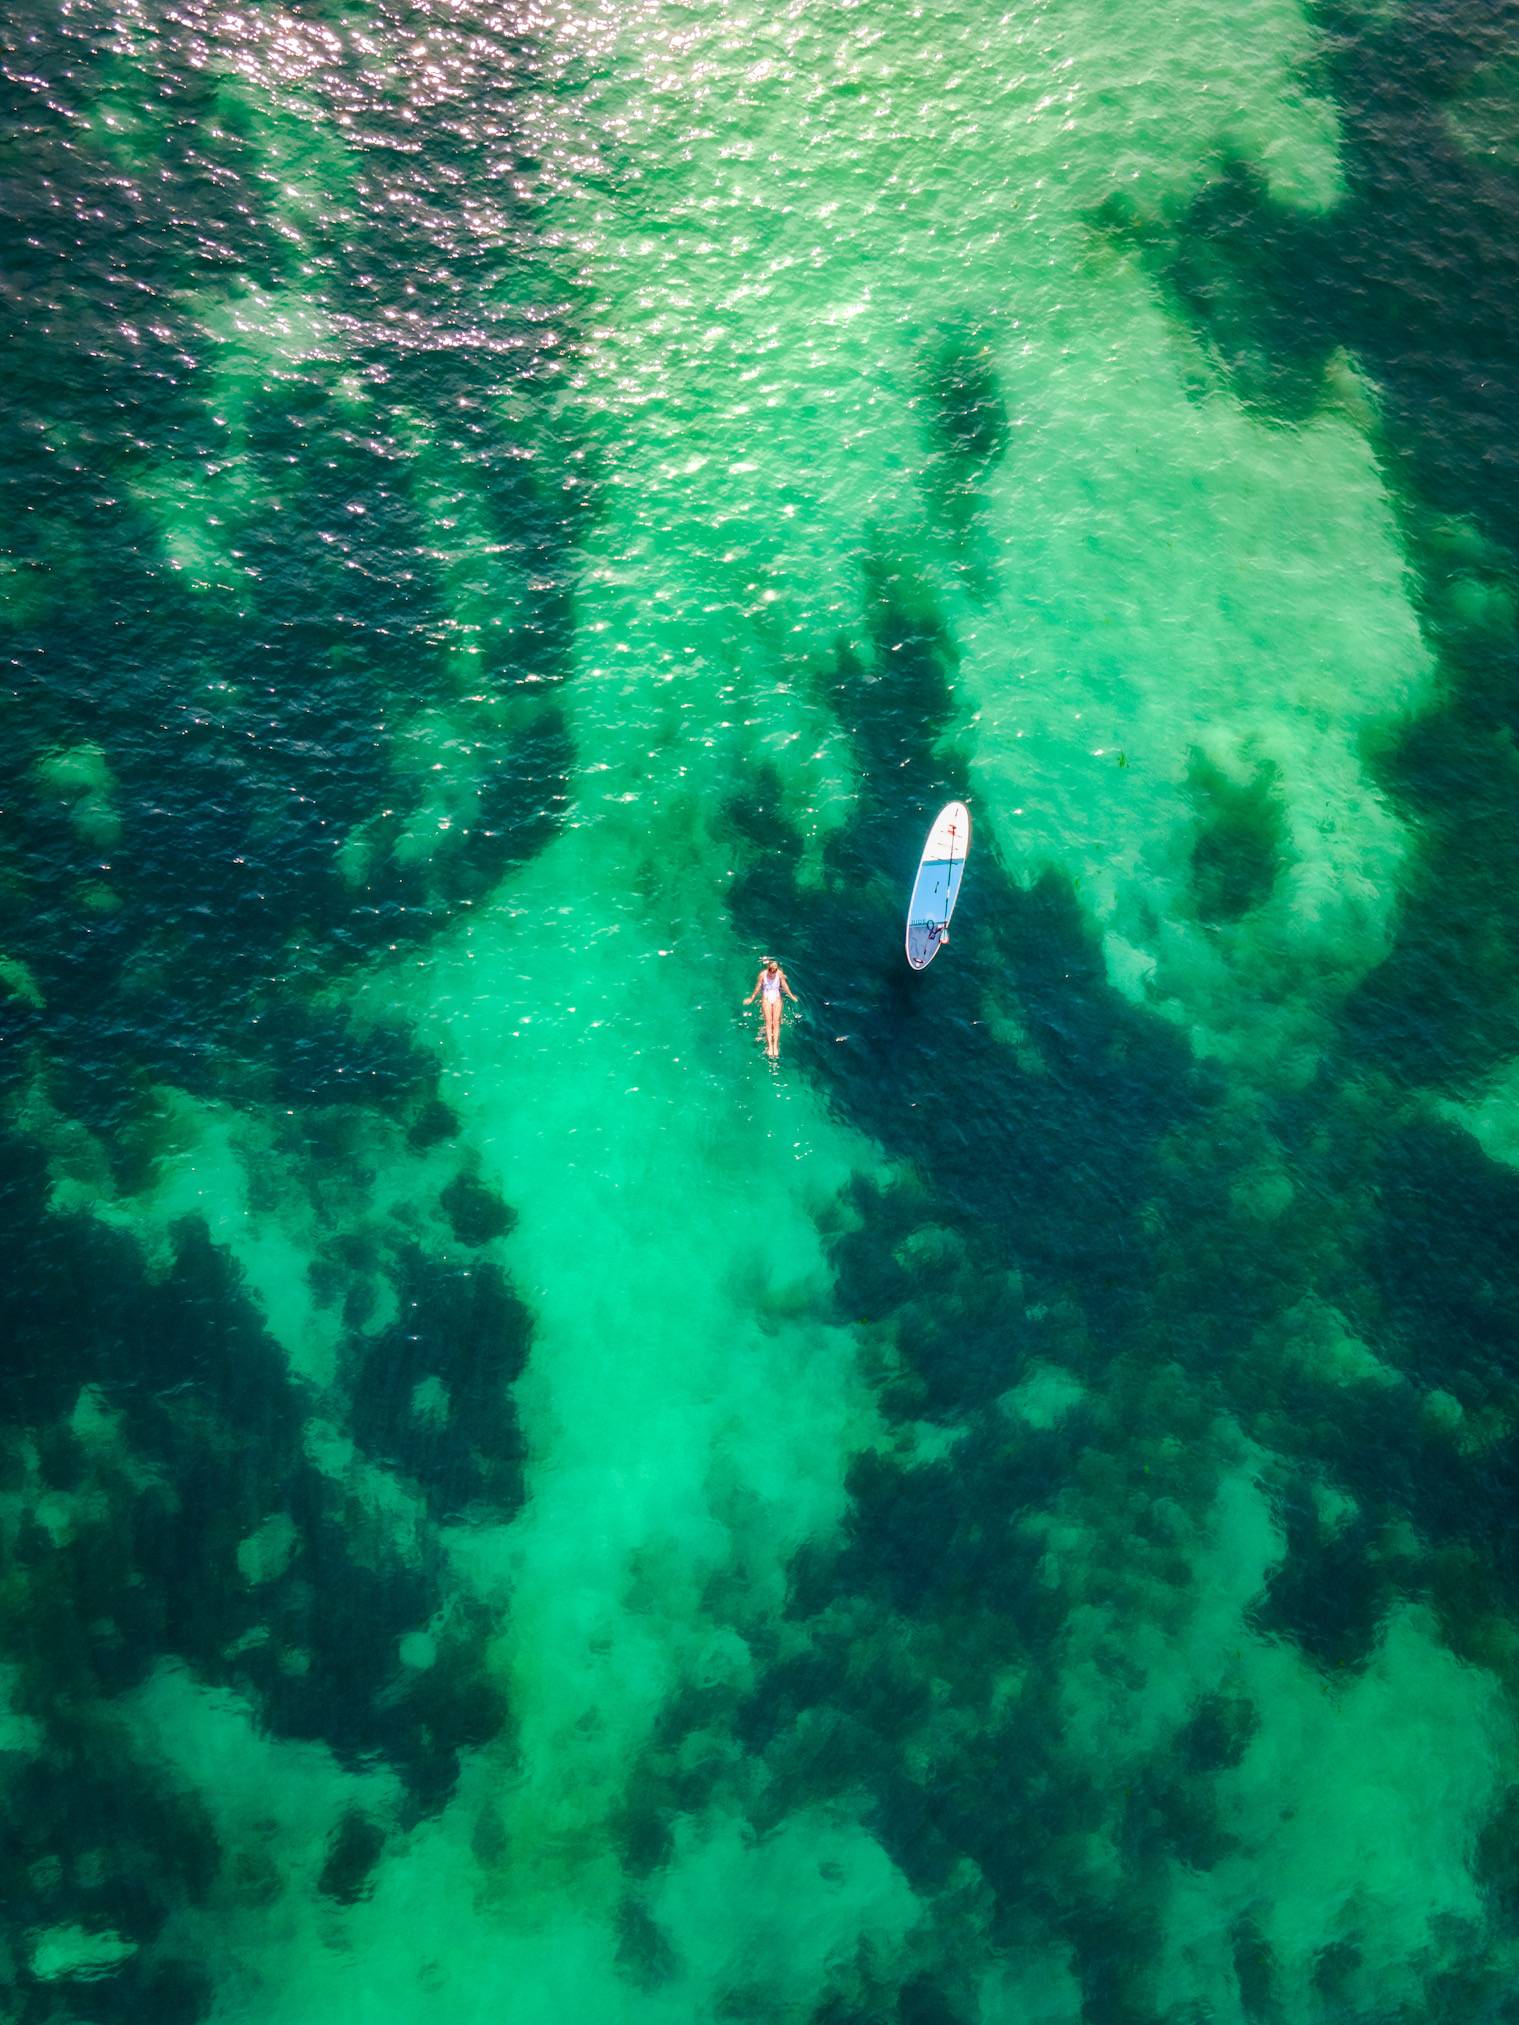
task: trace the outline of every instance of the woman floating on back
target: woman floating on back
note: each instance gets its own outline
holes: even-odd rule
[[[765,1027],[767,1056],[777,1060],[782,1013],[782,994],[794,1003],[798,1003],[786,977],[775,959],[767,958],[753,990],[743,1002],[745,1006],[752,1004],[757,996],[761,998]]]

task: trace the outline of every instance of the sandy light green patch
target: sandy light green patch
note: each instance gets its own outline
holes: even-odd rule
[[[84,841],[106,848],[119,839],[120,822],[115,803],[117,784],[103,748],[91,741],[48,754],[33,770],[40,786],[67,805],[70,820]]]
[[[725,946],[721,923],[684,923],[663,949],[635,907],[607,909],[607,826],[572,830],[440,958],[418,968],[414,1005],[450,1064],[445,1088],[521,1222],[506,1251],[536,1324],[533,1360],[517,1394],[533,1453],[528,1507],[503,1546],[513,1580],[506,1644],[523,1749],[522,1784],[511,1800],[514,1858],[526,1888],[608,1861],[607,1824],[636,1751],[672,1691],[691,1682],[744,1684],[753,1666],[742,1628],[781,1607],[786,1559],[807,1538],[828,1537],[844,1512],[842,1473],[850,1451],[873,1437],[874,1417],[854,1376],[848,1335],[822,1322],[828,1287],[814,1215],[869,1152],[828,1123],[806,1089],[771,1071],[735,1029],[745,955]]]
[[[389,1822],[397,1799],[395,1782],[384,1773],[345,1773],[322,1746],[274,1741],[260,1733],[246,1704],[233,1694],[212,1692],[193,1681],[180,1666],[163,1666],[131,1700],[126,1713],[135,1731],[176,1782],[196,1790],[211,1812],[222,1854],[218,1893],[209,1908],[178,1914],[168,1944],[221,1961],[221,2001],[230,2017],[283,2020],[311,2014],[292,2008],[292,1996],[268,1970],[274,1948],[287,1962],[302,1957],[319,1964],[345,1950],[341,1934],[342,1910],[317,1888],[332,1840],[346,1809],[360,1807],[379,1822]]]
[[[672,2025],[742,2003],[766,2003],[773,2018],[804,2018],[829,1966],[864,1943],[888,1966],[916,1918],[913,1897],[869,1837],[838,1818],[801,1818],[759,1846],[733,1824],[719,1822],[688,1838],[656,1899],[661,1960],[656,1974],[629,1974],[612,1921],[591,1916],[567,1894],[525,1910],[481,1889],[479,1818],[493,1804],[479,1774],[447,1814],[400,1835],[394,1830],[394,1795],[381,1777],[345,1774],[316,1748],[270,1744],[233,1699],[209,1696],[167,1668],[133,1702],[133,1726],[179,1781],[206,1791],[225,1854],[223,1888],[210,1912],[179,1916],[166,1938],[173,1947],[216,1953],[221,1967],[220,2016],[290,2025],[317,2015],[348,2025],[443,2025],[441,2021],[507,2015],[528,2025],[575,2017],[628,2025]],[[361,1898],[347,1905],[323,1894],[319,1882],[345,1812],[357,1808],[389,1831],[389,1845]]]
[[[1244,1841],[1244,1852],[1216,1873],[1216,1886],[1242,1909],[1253,1907],[1280,1963],[1287,2016],[1307,2015],[1316,1965],[1336,1942],[1354,1941],[1359,1951],[1355,1982],[1362,2000],[1381,2013],[1416,1998],[1424,1979],[1426,1953],[1453,1924],[1483,1919],[1482,1895],[1471,1870],[1475,1841],[1514,1758],[1513,1721],[1494,1678],[1455,1659],[1416,1607],[1394,1615],[1366,1671],[1345,1685],[1321,1679],[1286,1647],[1272,1647],[1254,1659],[1251,1678],[1263,1712],[1262,1730],[1235,1773],[1226,1777],[1229,1824]]]
[[[1069,872],[1103,942],[1111,982],[1189,1028],[1198,1052],[1274,1062],[1289,1075],[1309,1073],[1337,1002],[1387,950],[1403,833],[1361,758],[1365,735],[1417,705],[1430,668],[1408,600],[1395,527],[1367,443],[1343,416],[1330,415],[1297,431],[1264,430],[1224,399],[1188,400],[1176,378],[1160,316],[1130,276],[1099,314],[1044,336],[1045,371],[1028,362],[1027,460],[1011,456],[993,484],[993,516],[1006,535],[1005,596],[1017,623],[970,616],[960,626],[966,686],[978,710],[975,779],[1006,857],[1027,877],[1053,861]]]
[[[1080,217],[1120,173],[1190,190],[1236,122],[1318,157],[1317,181],[1336,180],[1323,114],[1284,88],[1309,42],[1302,14],[1290,7],[1257,9],[1247,24],[1196,21],[1189,63],[1178,67],[1175,16],[1139,10],[1100,30],[1077,9],[994,18],[945,7],[746,24],[697,9],[633,16],[607,61],[609,82],[578,107],[583,133],[637,140],[641,174],[588,220],[566,206],[564,231],[597,288],[602,311],[580,394],[608,417],[608,480],[636,492],[641,548],[602,538],[629,563],[658,561],[661,607],[690,626],[686,600],[726,593],[720,628],[767,596],[786,604],[770,621],[827,635],[858,603],[854,563],[869,520],[918,534],[923,512],[912,481],[924,458],[920,346],[960,324],[1003,344],[1013,330],[1035,331],[1058,306],[1102,301],[1080,269],[1087,238]],[[1067,381],[1077,404],[1080,366]]]
[[[1225,1478],[1206,1527],[1188,1541],[1192,1604],[1179,1619],[1163,1595],[1136,1618],[1117,1618],[1109,1604],[1077,1605],[1066,1622],[1061,1682],[1066,1745],[1119,1806],[1158,1762],[1183,1772],[1189,1763],[1183,1723],[1211,1698],[1241,1723],[1240,1743],[1217,1772],[1215,1843],[1196,1863],[1169,1856],[1162,1949],[1154,1979],[1168,2006],[1198,2005],[1220,2019],[1242,2019],[1240,1946],[1266,1964],[1286,2018],[1312,2017],[1326,1950],[1347,1949],[1359,2006],[1378,2016],[1418,1998],[1445,1933],[1483,1918],[1482,1893],[1472,1870],[1476,1838],[1511,1773],[1518,1738],[1499,1682],[1455,1659],[1424,1610],[1409,1605],[1392,1616],[1364,1672],[1325,1672],[1290,1644],[1262,1636],[1251,1617],[1283,1544],[1269,1501],[1249,1475]],[[1064,1580],[1077,1579],[1093,1546],[1074,1500],[1058,1501],[1045,1531]],[[1115,1843],[1094,1836],[1087,1864],[1095,1894],[1116,1887],[1125,1867]],[[1044,1975],[1050,2018],[1077,2018],[1080,2010],[1052,1962]],[[991,2016],[1002,2017],[1009,1998],[993,1978]]]
[[[1519,1166],[1519,1060],[1504,1064],[1466,1101],[1440,1099],[1433,1105],[1438,1116],[1472,1134],[1489,1158],[1511,1166]]]

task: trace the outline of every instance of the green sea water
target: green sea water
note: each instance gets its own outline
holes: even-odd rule
[[[0,1285],[0,2015],[24,2025],[681,2025],[705,2019],[824,2025],[1463,2025],[1519,2019],[1519,764],[1518,32],[1502,7],[880,3],[242,6],[26,4],[3,30],[4,696],[0,854],[4,1277]],[[903,960],[903,908],[929,819],[961,796],[976,836],[950,946],[921,978]],[[797,990],[774,1065],[744,997],[771,952]]]

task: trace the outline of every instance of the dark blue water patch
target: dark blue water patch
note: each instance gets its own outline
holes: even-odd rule
[[[1160,2025],[1162,2000],[1154,1967],[1163,1938],[1159,1911],[1142,1891],[1130,1885],[1106,1904],[1088,1904],[1070,1920],[1070,1935],[1081,1985],[1083,2025]]]
[[[460,1129],[460,1120],[454,1109],[435,1094],[425,1099],[410,1121],[407,1134],[407,1145],[410,1152],[423,1153],[457,1135]],[[465,1236],[462,1241],[472,1241]]]
[[[669,1936],[635,1895],[630,1892],[619,1903],[616,1918],[617,1939],[616,1968],[619,1975],[644,1993],[652,1993],[672,1981],[680,1972],[682,1964]]]
[[[350,1766],[381,1758],[395,1766],[419,1809],[440,1806],[456,1780],[460,1752],[499,1734],[506,1710],[484,1664],[484,1627],[457,1610],[449,1616],[432,1667],[406,1671],[397,1660],[398,1640],[439,1613],[447,1583],[435,1541],[413,1562],[362,1537],[347,1489],[313,1469],[303,1450],[309,1400],[291,1379],[227,1257],[194,1222],[177,1231],[173,1269],[151,1282],[128,1241],[85,1218],[59,1218],[43,1209],[44,1180],[23,1149],[12,1153],[5,1202],[7,1254],[29,1261],[30,1272],[7,1280],[1,1334],[11,1469],[20,1467],[22,1431],[32,1430],[45,1485],[71,1488],[85,1476],[109,1506],[109,1521],[83,1525],[62,1545],[34,1523],[17,1544],[25,1586],[8,1629],[8,1648],[26,1654],[21,1705],[49,1722],[56,1707],[89,1707],[138,1685],[166,1655],[189,1661],[199,1678],[238,1687],[277,1734],[323,1740]],[[482,1268],[467,1307],[439,1299],[427,1325],[471,1439],[493,1445],[446,1456],[428,1477],[494,1500],[498,1516],[521,1501],[508,1383],[524,1353],[527,1319],[498,1276]],[[86,1384],[120,1413],[133,1468],[86,1457],[67,1419]],[[259,1583],[244,1578],[238,1548],[272,1520],[288,1529],[288,1557]],[[372,1431],[360,1412],[354,1422],[361,1442]]]
[[[1180,224],[1142,211],[1129,191],[1114,191],[1089,216],[1093,229],[1139,251],[1160,280],[1178,318],[1206,337],[1209,355],[1221,363],[1232,392],[1252,415],[1266,424],[1307,420],[1322,405],[1324,368],[1335,340],[1320,313],[1305,318],[1298,313],[1301,300],[1312,297],[1315,312],[1322,312],[1321,273],[1326,252],[1320,230],[1297,214],[1273,210],[1264,173],[1252,161],[1236,158],[1189,204]],[[1199,370],[1188,389],[1199,396],[1207,382]]]
[[[1093,216],[1094,225],[1135,245],[1156,273],[1183,321],[1204,335],[1235,393],[1263,420],[1299,421],[1325,398],[1321,369],[1335,345],[1349,345],[1366,364],[1389,400],[1391,475],[1442,512],[1475,513],[1512,547],[1519,527],[1509,475],[1515,438],[1513,300],[1519,282],[1519,250],[1514,243],[1515,184],[1500,168],[1462,153],[1445,121],[1443,105],[1479,65],[1519,45],[1512,13],[1503,0],[1454,7],[1416,5],[1377,17],[1332,5],[1316,10],[1324,32],[1315,79],[1335,100],[1349,200],[1323,219],[1273,204],[1263,172],[1248,160],[1234,159],[1177,217],[1138,211],[1127,193],[1115,192]]]
[[[925,454],[918,472],[919,486],[934,524],[954,561],[964,589],[980,603],[990,597],[995,585],[994,550],[984,510],[983,487],[1005,454],[1012,434],[1004,392],[994,362],[994,333],[963,322],[946,327],[925,341],[918,369],[918,389],[911,401],[921,419]]]
[[[406,139],[406,152],[357,184],[358,211],[314,245],[317,296],[351,327],[340,366],[331,354],[251,380],[233,422],[217,402],[214,348],[185,301],[285,283],[289,249],[265,210],[261,155],[188,30],[163,19],[151,47],[160,85],[141,175],[97,152],[82,116],[116,77],[115,24],[84,9],[66,21],[11,17],[0,114],[15,176],[4,186],[18,257],[0,312],[13,395],[0,428],[0,479],[12,500],[19,599],[7,641],[13,728],[0,776],[7,820],[0,911],[7,950],[29,964],[46,1006],[9,996],[1,1010],[12,1068],[40,1048],[59,1104],[112,1137],[131,1132],[132,1093],[144,1075],[239,1101],[346,1102],[354,1090],[404,1109],[427,1067],[398,1070],[389,1041],[354,1041],[307,1007],[311,991],[357,962],[427,940],[556,833],[573,758],[562,717],[550,706],[510,736],[480,723],[479,812],[447,833],[426,867],[403,868],[392,852],[426,787],[394,762],[395,734],[419,708],[461,708],[446,651],[449,616],[416,500],[417,434],[455,464],[492,539],[534,587],[515,633],[484,629],[478,673],[493,690],[534,682],[542,695],[568,672],[570,548],[594,498],[594,472],[559,432],[575,483],[496,420],[502,387],[546,398],[560,369],[553,351],[457,340],[524,245],[476,235],[458,177],[463,141],[443,115],[418,120],[401,100],[374,105],[371,140]],[[99,744],[112,773],[118,834],[107,844],[79,834],[68,799],[43,788],[36,764],[86,739]],[[146,483],[221,519],[219,583],[191,591],[138,500]],[[315,89],[351,93],[361,60],[347,42]],[[376,303],[415,305],[420,287],[430,319],[380,333]],[[373,847],[356,887],[339,867],[340,848],[362,829]],[[235,456],[244,484],[224,499],[211,481]],[[557,304],[554,324],[568,343],[574,305]]]
[[[419,1089],[433,1080],[432,1066],[403,1032],[381,1026],[359,1034],[339,1017],[276,1001],[269,1011],[255,1016],[256,1038],[268,1066],[270,1092],[276,1104],[309,1106],[361,1104],[388,1110],[415,1097]]]
[[[384,1849],[386,1838],[383,1826],[360,1808],[351,1806],[344,1813],[330,1838],[324,1863],[318,1879],[318,1892],[340,1904],[352,1905],[367,1897],[373,1889],[373,1871]]]
[[[945,1204],[926,1204],[911,1189],[884,1190],[857,1178],[844,1198],[849,1224],[831,1242],[837,1314],[854,1322],[873,1323],[892,1317],[909,1354],[900,1370],[877,1374],[895,1417],[949,1419],[1006,1391],[1015,1368],[1009,1350],[1020,1336],[1028,1337],[1021,1276],[1009,1272],[1004,1233],[995,1225]],[[948,1224],[931,1221],[941,1208],[950,1216]]]
[[[1079,1415],[1061,1429],[1010,1437],[1010,1430],[986,1422],[962,1439],[944,1461],[907,1467],[867,1453],[850,1470],[851,1542],[836,1573],[844,1589],[873,1592],[888,1609],[915,1617],[974,1599],[979,1607],[1004,1612],[1019,1625],[1020,1642],[1037,1646],[1055,1634],[1064,1606],[1038,1580],[1045,1549],[1038,1536],[1018,1533],[1017,1518],[1046,1509],[1053,1493],[1069,1482],[1091,1432]]]
[[[1259,1713],[1245,1696],[1220,1692],[1202,1696],[1178,1739],[1178,1754],[1181,1764],[1192,1773],[1208,1773],[1233,1769],[1241,1760],[1260,1727]]]
[[[151,2018],[155,2025],[194,2025],[211,2014],[215,1992],[210,1974],[199,1962],[171,1959],[130,1963],[109,1978],[89,1984],[70,1997],[71,2014],[85,2025],[135,2025],[140,2019]],[[33,2018],[51,2020],[57,2017],[55,1992],[50,1986],[44,1994],[32,1992],[37,2009],[22,2012],[28,2025]]]
[[[506,873],[546,848],[561,828],[568,807],[575,750],[563,712],[552,707],[541,711],[530,727],[516,735],[507,751],[492,761],[480,780],[477,811],[469,822],[460,826],[457,843],[437,854],[437,879],[444,894],[451,902],[483,900],[494,890]]]
[[[1286,817],[1276,785],[1276,767],[1262,764],[1248,783],[1240,785],[1229,780],[1201,754],[1193,752],[1186,789],[1199,813],[1199,834],[1192,850],[1190,885],[1198,919],[1208,925],[1237,921],[1269,900],[1282,865]]]
[[[968,2021],[976,2016],[973,1993],[967,1992],[960,2003],[953,2002],[941,1979],[928,1975],[920,1974],[909,1977],[903,1984],[898,1995],[897,2017],[900,2025],[968,2025]]]
[[[441,1263],[414,1249],[401,1257],[398,1278],[399,1318],[371,1344],[358,1339],[349,1353],[358,1367],[352,1380],[352,1426],[367,1448],[395,1463],[422,1486],[441,1519],[454,1518],[471,1509],[499,1519],[522,1504],[525,1453],[509,1390],[526,1363],[531,1337],[531,1320],[494,1263]],[[505,1211],[496,1198],[479,1189],[484,1204]]]
[[[1261,1631],[1286,1633],[1326,1670],[1362,1666],[1370,1655],[1396,1586],[1393,1573],[1376,1555],[1376,1529],[1363,1514],[1332,1526],[1326,1523],[1306,1486],[1299,1485],[1281,1504],[1286,1524],[1286,1555],[1269,1579],[1264,1597],[1251,1613],[1251,1620]]]
[[[930,351],[926,372],[932,426],[937,429],[947,450],[975,474],[982,475],[1002,460],[1010,438],[1009,414],[990,346],[983,335],[971,328],[947,333]]]
[[[1404,1336],[1409,1362],[1424,1383],[1452,1392],[1463,1406],[1474,1409],[1512,1397],[1519,1382],[1519,1173],[1487,1158],[1468,1134],[1448,1125],[1410,1125],[1392,1137],[1382,1171],[1382,1220],[1376,1257],[1380,1285]]]
[[[1418,822],[1418,844],[1392,954],[1361,986],[1345,1010],[1346,1045],[1358,1055],[1387,1063],[1407,1078],[1461,1089],[1512,1053],[1515,982],[1519,972],[1519,918],[1512,883],[1496,873],[1519,849],[1519,773],[1508,718],[1519,723],[1519,662],[1510,650],[1477,653],[1470,644],[1451,640],[1448,629],[1441,642],[1443,663],[1459,679],[1469,672],[1485,678],[1501,659],[1506,700],[1496,682],[1463,683],[1446,707],[1413,726],[1388,759],[1383,773],[1402,807]]]
[[[480,1182],[477,1176],[462,1170],[440,1194],[440,1206],[449,1219],[454,1235],[464,1245],[479,1247],[509,1233],[518,1220],[517,1215],[496,1192]]]
[[[477,818],[462,826],[425,874],[404,872],[389,858],[355,891],[338,870],[337,851],[353,822],[391,792],[391,782],[337,763],[338,742],[294,741],[276,758],[237,751],[234,725],[191,732],[177,703],[178,725],[161,737],[153,713],[127,725],[106,752],[123,784],[117,802],[121,834],[107,849],[79,837],[65,806],[39,792],[30,770],[54,742],[44,709],[21,713],[8,769],[7,944],[31,969],[47,1007],[9,996],[2,1015],[13,1036],[41,1041],[62,1074],[120,1091],[137,1068],[197,1091],[231,1090],[240,1066],[267,1065],[279,1095],[343,1101],[356,1073],[370,1090],[398,1088],[428,1074],[419,1060],[402,1076],[359,1058],[393,1044],[345,1039],[301,1004],[302,991],[374,951],[424,940],[550,839],[563,813],[570,756],[561,720],[551,712],[486,767]],[[299,958],[286,957],[292,937],[302,938]],[[104,1112],[79,1096],[92,1122]],[[76,733],[103,728],[80,716]],[[49,707],[60,698],[43,682]],[[90,911],[97,890],[105,911]]]
[[[123,1736],[111,1724],[81,1714],[56,1721],[53,1753],[26,1762],[7,1779],[5,1854],[7,1915],[22,1929],[37,1930],[57,1922],[64,1910],[94,1930],[113,1930],[140,1944],[152,1943],[175,1907],[204,1903],[219,1870],[221,1850],[203,1803],[166,1785],[161,1770],[136,1762]],[[81,1860],[93,1855],[102,1860],[92,1865]]]
[[[975,2015],[974,1998],[964,1992],[958,2007],[937,1979],[916,1974],[893,1983],[873,1972],[868,1960],[852,1964],[841,1980],[847,1981],[847,1989],[830,1991],[813,2012],[809,2025],[962,2025],[962,2021]]]
[[[1272,1484],[1287,1550],[1258,1609],[1260,1627],[1291,1637],[1327,1670],[1362,1665],[1373,1650],[1383,1615],[1397,1596],[1430,1595],[1457,1650],[1472,1651],[1511,1602],[1507,1513],[1513,1509],[1512,1451],[1507,1439],[1472,1446],[1427,1404],[1432,1389],[1451,1393],[1477,1413],[1513,1399],[1498,1314],[1509,1269],[1504,1236],[1511,1176],[1487,1160],[1464,1133],[1379,1116],[1358,1097],[1344,1111],[1329,1080],[1274,1110],[1279,1142],[1292,1152],[1297,1199],[1261,1244],[1259,1228],[1220,1206],[1239,1156],[1226,1145],[1173,1180],[1151,1323],[1155,1347],[1185,1364],[1193,1384],[1287,1466]],[[1312,1352],[1294,1352],[1288,1317],[1304,1295],[1337,1305],[1341,1317],[1324,1326],[1348,1330],[1377,1351],[1383,1372],[1359,1381],[1316,1368]],[[1350,1493],[1356,1511],[1336,1524],[1319,1516],[1324,1487]],[[1468,1554],[1487,1572],[1482,1584],[1467,1586]]]
[[[1503,1931],[1511,1934],[1519,1931],[1519,1786],[1510,1785],[1483,1831],[1478,1850],[1479,1871],[1493,1912]]]
[[[1119,1812],[1083,1754],[1065,1750],[1061,1698],[1067,1691],[1060,1643],[1072,1596],[1039,1567],[1045,1544],[1016,1530],[1018,1515],[1037,1512],[1056,1485],[1085,1482],[1087,1492],[1123,1507],[1123,1489],[1099,1486],[1105,1469],[1134,1495],[1147,1473],[1126,1448],[1120,1410],[1117,1425],[1082,1423],[1033,1443],[1009,1426],[993,1455],[988,1430],[965,1437],[947,1462],[925,1466],[865,1458],[855,1478],[851,1544],[828,1578],[803,1573],[794,1587],[794,1620],[807,1642],[776,1662],[731,1717],[734,1736],[758,1767],[758,1827],[796,1807],[867,1792],[871,1828],[929,1906],[969,1855],[992,1895],[995,1945],[1011,1950],[1073,1946],[1090,1991],[1091,2016],[1123,2016],[1146,1999],[1174,1860],[1209,1868],[1229,1853],[1211,1782],[1244,1752],[1256,1715],[1241,1695],[1208,1697],[1121,1797]],[[1127,1875],[1113,1904],[1070,1867],[1086,1834],[1115,1832]],[[912,1741],[945,1694],[964,1720],[927,1771],[906,1771]],[[1176,1556],[1162,1526],[1147,1541],[1144,1526],[1126,1545],[1130,1561],[1152,1556],[1146,1579]],[[997,1712],[991,1685],[1013,1665],[1023,1682],[1014,1707]],[[692,1730],[715,1728],[720,1710],[683,1711]],[[947,1579],[936,1589],[926,1574],[935,1557],[948,1558]],[[672,1783],[661,1796],[665,1808],[692,1800]],[[1021,1479],[1017,1492],[996,1491],[997,1470]],[[1120,1635],[1102,1664],[1124,1669]],[[643,1789],[644,1806],[659,1809],[657,1781]],[[879,2016],[893,2016],[890,1993],[879,1998]]]
[[[219,1843],[200,1799],[170,1783],[161,1765],[140,1763],[122,1731],[96,1708],[73,1702],[49,1711],[47,1752],[13,1767],[0,1790],[0,1880],[6,1937],[14,1951],[9,1997],[20,2025],[42,2025],[58,2016],[57,1986],[31,1973],[29,1943],[41,1932],[64,1923],[119,1935],[139,1949],[108,1986],[84,1985],[69,2016],[98,2025],[117,2019],[149,2018],[171,2025],[193,2025],[210,2010],[210,1983],[200,1967],[168,1957],[156,1944],[173,1914],[205,1906],[222,1866]]]

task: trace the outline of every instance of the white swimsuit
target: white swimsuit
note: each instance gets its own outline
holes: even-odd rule
[[[762,973],[762,992],[764,1001],[779,1001],[781,996],[781,974],[777,971],[773,976],[768,972]]]

